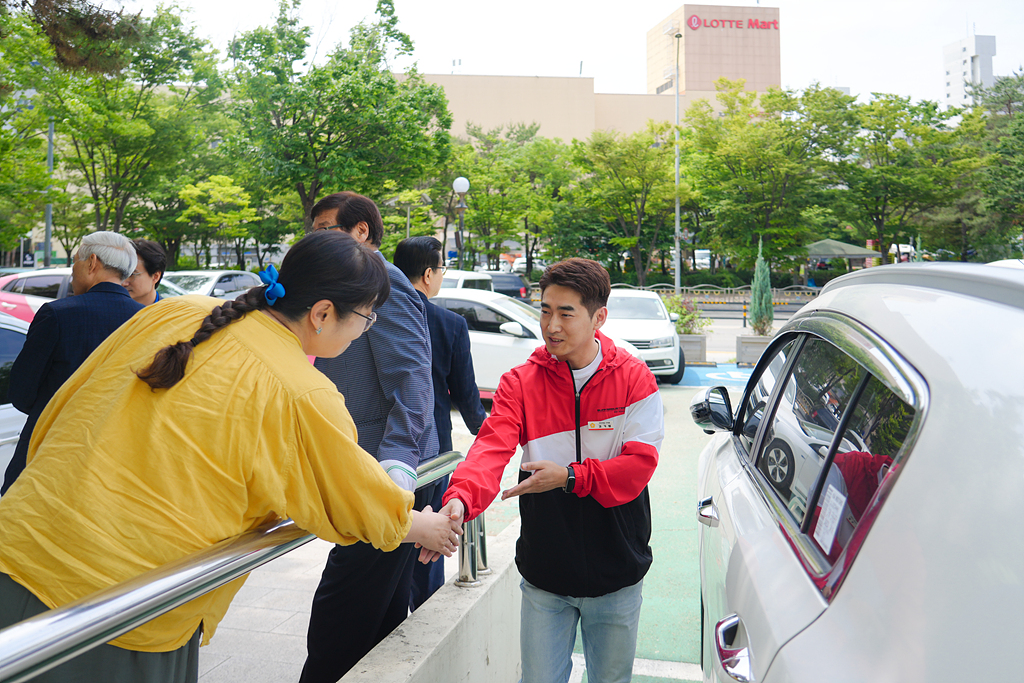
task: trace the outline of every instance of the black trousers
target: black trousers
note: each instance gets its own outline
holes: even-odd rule
[[[299,683],[335,683],[406,618],[409,612],[413,570],[419,551],[412,543],[403,543],[393,552],[383,552],[366,543],[357,543],[350,546],[336,546],[331,550],[318,587],[314,595],[307,638],[307,657]],[[434,495],[436,483],[417,490],[414,508],[421,511]]]

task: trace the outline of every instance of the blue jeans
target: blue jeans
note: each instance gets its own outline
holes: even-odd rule
[[[575,643],[576,629],[580,623],[588,678],[591,683],[627,683],[631,680],[642,600],[642,582],[600,597],[578,598],[557,595],[537,588],[524,579],[520,582],[523,596],[521,614],[521,644],[523,683],[567,683],[571,672],[571,657]]]

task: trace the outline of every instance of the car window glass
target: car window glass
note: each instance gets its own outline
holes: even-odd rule
[[[258,277],[251,273],[247,272],[239,275],[240,283],[239,289],[248,289],[252,287],[259,286],[262,284]]]
[[[667,319],[663,306],[658,300],[638,297],[621,297],[611,296],[608,300],[608,318],[613,319],[652,319],[663,320]]]
[[[888,472],[897,468],[902,460],[901,448],[908,435],[915,411],[884,386],[875,377],[870,377],[839,443],[832,463],[824,480],[809,526],[808,534],[829,561],[834,562],[848,543],[859,523],[863,520],[870,501]]]
[[[10,281],[3,286],[2,291],[13,292],[20,292],[24,279],[15,278]]]
[[[490,291],[492,287],[491,280],[487,279],[467,279],[463,285],[464,288],[481,290]]]
[[[747,454],[751,452],[759,424],[763,420],[769,397],[779,377],[783,371],[786,363],[795,346],[795,340],[784,345],[777,350],[765,369],[758,378],[739,417],[743,422],[743,427],[740,434],[740,441],[745,446]]]
[[[171,282],[187,292],[191,293],[204,292],[209,283],[209,277],[204,275],[180,275],[168,274],[164,276]]]
[[[763,438],[756,464],[798,522],[802,521],[809,497],[842,417],[865,370],[832,344],[812,337],[804,346],[795,363],[777,403],[770,423]]]
[[[487,306],[473,302],[454,300],[448,300],[446,304],[447,308],[463,316],[467,321],[470,330],[474,331],[500,334],[500,326],[507,322],[512,322],[512,320]]]
[[[64,279],[64,275],[50,275],[28,278],[24,278],[21,293],[28,295],[51,298],[57,298],[59,293],[60,287]]]
[[[502,299],[494,302],[495,306],[507,312],[516,312],[538,322],[539,323],[541,316],[540,310],[515,299]]]
[[[9,404],[8,393],[11,367],[21,350],[25,339],[25,334],[21,332],[0,327],[0,404]]]
[[[442,289],[452,288],[456,288],[458,283],[456,280],[448,279],[443,279],[441,286]]]

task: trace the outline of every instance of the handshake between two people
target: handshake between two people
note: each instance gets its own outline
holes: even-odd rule
[[[436,561],[443,555],[449,558],[458,546],[457,536],[463,534],[462,526],[465,515],[465,506],[459,498],[453,498],[436,513],[430,512],[430,506],[426,506],[420,517],[429,515],[432,524],[437,523],[437,533],[445,532],[450,529],[452,534],[441,547],[436,547],[427,542],[413,537],[412,530],[406,540],[414,540],[420,549],[419,561],[424,564]],[[532,493],[541,493],[565,486],[568,474],[568,468],[550,461],[535,461],[521,464],[521,469],[531,472],[531,475],[515,486],[502,492],[501,500]],[[414,528],[417,523],[414,516]]]
[[[451,557],[457,549],[459,544],[458,537],[463,534],[461,513],[456,517],[447,509],[451,507],[451,503],[438,512],[433,512],[430,505],[425,506],[423,512],[412,510],[412,527],[402,542],[413,542],[416,548],[421,548],[420,561],[425,564],[435,561],[442,556]]]

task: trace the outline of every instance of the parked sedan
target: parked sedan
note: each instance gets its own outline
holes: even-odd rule
[[[670,384],[676,384],[681,380],[685,371],[685,362],[674,323],[678,316],[669,314],[660,296],[654,292],[617,288],[613,288],[608,301],[608,319],[603,328],[604,333],[625,338],[639,350],[641,357],[658,380]]]
[[[0,277],[0,311],[30,323],[39,307],[49,301],[71,295],[71,267],[34,270]]]
[[[165,274],[163,279],[171,283],[189,294],[200,294],[228,300],[232,300],[251,288],[262,284],[257,274],[246,271],[234,270],[189,270],[185,271],[170,271]]]
[[[6,314],[0,314],[0,473],[5,472],[16,446],[27,416],[13,407],[8,398],[8,392],[10,381],[10,370],[24,343],[29,324],[22,320]]]
[[[462,315],[468,322],[475,377],[483,398],[490,398],[497,387],[501,376],[509,370],[525,362],[537,347],[544,344],[540,326],[540,311],[528,304],[495,292],[470,289],[446,289],[433,299],[432,303]],[[616,344],[622,346],[636,357],[640,352],[632,345],[612,337]]]
[[[990,652],[993,642],[1024,643],[1024,584],[1017,575],[1024,564],[1024,538],[1016,523],[1024,514],[1024,437],[1024,366],[1020,352],[1024,322],[1024,272],[972,264],[920,263],[866,269],[829,282],[818,297],[789,320],[760,359],[735,410],[724,386],[703,390],[694,397],[690,411],[699,426],[715,436],[697,462],[703,680],[708,681],[949,681],[974,679],[980,653]]]

